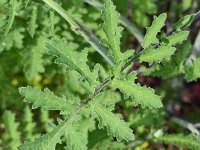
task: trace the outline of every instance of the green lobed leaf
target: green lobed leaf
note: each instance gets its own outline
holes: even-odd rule
[[[151,63],[155,62],[159,62],[158,63],[162,61],[164,59],[169,59],[171,55],[172,56],[175,53],[176,49],[176,48],[169,45],[162,45],[156,49],[155,49],[151,47],[150,49],[150,47],[144,50],[144,51],[139,58],[141,62],[142,62],[142,61]]]
[[[120,44],[121,32],[123,28],[118,26],[119,20],[119,15],[116,10],[116,8],[111,0],[108,0],[106,4],[102,14],[102,19],[104,20],[104,24],[103,22],[102,27],[106,35],[106,42],[109,47],[110,52],[113,57],[114,57],[116,63],[117,62],[120,60],[122,54],[120,50]]]
[[[49,89],[45,88],[44,91],[40,91],[39,89],[28,86],[27,87],[23,87],[19,88],[19,91],[21,95],[25,97],[24,101],[29,103],[33,103],[33,109],[40,107],[44,109],[45,110],[60,110],[62,113],[69,114],[75,109],[75,106],[71,103],[66,101],[66,98],[64,96],[61,98],[57,96],[54,95]]]
[[[87,50],[83,50],[82,52],[77,52],[74,48],[74,47],[73,43],[68,43],[65,39],[61,39],[53,38],[51,40],[47,40],[45,41],[45,45],[47,48],[50,54],[51,54],[57,57],[56,61],[57,63],[61,63],[67,65],[68,69],[77,71],[78,72],[83,76],[83,78],[87,79],[89,83],[93,86],[97,85],[98,83],[97,79],[98,75],[98,68],[96,67],[92,73],[87,63],[87,54],[88,54]]]
[[[190,26],[194,19],[195,18],[195,14],[190,14],[192,15],[187,15],[182,18],[179,20],[174,24],[174,28],[178,31],[182,30],[181,29],[181,28]]]
[[[167,37],[167,39],[170,45],[181,44],[182,44],[183,41],[187,40],[188,34],[189,36],[189,31],[179,31],[181,32],[176,32],[172,34],[172,35]]]
[[[159,76],[165,78],[170,78],[176,76],[180,74],[185,73],[185,68],[184,64],[186,60],[186,59],[190,52],[192,47],[190,42],[186,41],[178,48],[175,54],[176,55],[173,55],[171,59],[166,61],[163,61],[163,65],[158,67],[154,67],[154,69],[151,73],[151,76]]]
[[[117,88],[118,89],[124,93],[125,97],[126,98],[131,97],[133,101],[134,105],[138,105],[139,103],[142,107],[155,108],[160,108],[163,106],[161,100],[160,96],[156,95],[154,89],[139,85],[140,84],[135,84],[131,79],[132,77],[135,81],[136,77],[136,73],[132,73],[129,78],[128,80],[114,79],[113,80],[111,84],[111,87],[115,89]]]
[[[106,127],[108,130],[108,134],[112,136],[117,138],[118,142],[119,141],[123,140],[130,141],[134,140],[134,136],[131,129],[129,127],[128,123],[124,122],[125,121],[121,119],[120,116],[113,113],[112,112],[110,109],[106,108],[103,106],[97,103],[92,103],[90,106],[91,113],[98,119],[99,123],[99,127],[101,128]],[[98,98],[100,100],[101,98],[102,97]],[[94,101],[99,101],[97,100],[96,100]]]
[[[139,28],[132,22],[131,22],[126,18],[122,16],[120,16],[119,21],[121,24],[122,25],[132,33],[133,37],[134,35],[136,39],[140,42],[142,42],[143,38],[143,35]],[[83,0],[90,5],[99,9],[102,9],[103,8],[103,4],[101,2],[94,0]]]
[[[152,44],[156,44],[160,42],[159,41],[156,37],[158,33],[159,31],[160,33],[161,28],[165,25],[165,21],[167,17],[167,15],[168,14],[164,13],[162,14],[157,17],[155,15],[154,20],[151,26],[147,28],[146,34],[144,38],[144,39],[141,44],[143,48],[147,48],[148,47]]]
[[[200,78],[200,57],[197,57],[195,61],[194,59],[190,64],[187,65],[185,70],[186,72],[185,79],[189,82],[196,80],[199,78]]]

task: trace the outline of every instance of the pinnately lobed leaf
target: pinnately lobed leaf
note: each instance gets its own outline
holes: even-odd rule
[[[113,113],[107,108],[106,108],[97,102],[98,103],[93,103],[90,105],[90,109],[92,114],[93,115],[98,119],[99,123],[99,127],[101,128],[106,127],[108,130],[108,134],[112,136],[117,138],[118,142],[119,141],[123,140],[130,141],[134,140],[134,136],[131,129],[129,127],[128,123],[121,119],[120,116]]]
[[[162,45],[156,49],[155,49],[151,47],[150,49],[150,47],[146,49],[145,50],[141,55],[139,58],[141,62],[147,62],[151,63],[155,62],[159,63],[160,62],[164,59],[169,59],[171,55],[172,56],[175,53],[176,49],[176,48],[169,45]]]
[[[114,57],[116,63],[117,62],[120,60],[122,54],[120,50],[120,44],[121,32],[123,28],[119,26],[118,27],[119,19],[119,15],[116,10],[116,8],[111,0],[108,0],[106,4],[102,14],[102,18],[104,21],[104,23],[102,25],[103,31],[105,32],[106,36],[106,42],[109,47],[110,52],[113,57]]]
[[[22,96],[26,98],[23,100],[29,103],[33,103],[33,108],[37,108],[40,107],[46,110],[59,110],[64,113],[67,114],[71,113],[71,112],[75,107],[75,106],[68,102],[67,102],[65,97],[60,98],[60,97],[54,95],[49,89],[45,88],[44,91],[41,91],[38,89],[29,86],[27,87],[23,87],[19,88],[19,91]]]
[[[169,60],[165,61],[162,62],[163,65],[158,68],[154,68],[156,69],[151,73],[151,76],[155,76],[165,78],[170,78],[176,76],[180,74],[185,73],[185,68],[184,64],[186,59],[190,52],[191,48],[191,43],[188,41],[186,41],[179,47],[175,54],[176,55],[173,55],[171,59],[174,61]]]
[[[190,26],[193,21],[195,17],[195,14],[189,14],[191,15],[187,15],[182,18],[179,20],[174,24],[174,28],[178,31],[182,30],[181,29],[181,28]]]
[[[158,32],[160,32],[161,28],[165,25],[165,21],[167,17],[167,15],[168,14],[164,13],[162,14],[157,17],[155,15],[154,20],[151,26],[149,27],[147,27],[146,35],[145,35],[144,39],[141,44],[143,48],[147,48],[148,47],[152,44],[158,44],[159,42],[159,41],[156,36],[157,36]]]
[[[167,39],[170,45],[181,44],[182,44],[182,42],[186,40],[189,34],[189,31],[179,31],[181,32],[174,33],[170,36],[167,37]]]
[[[87,79],[90,84],[94,86],[98,84],[97,78],[98,76],[98,68],[96,67],[92,73],[87,63],[87,57],[88,53],[87,50],[83,50],[82,52],[77,52],[74,48],[74,47],[73,43],[69,43],[64,39],[52,38],[51,40],[47,40],[45,41],[45,45],[48,50],[49,53],[57,57],[56,62],[59,63],[65,64],[70,70],[74,70],[76,71],[86,79]]]
[[[138,105],[139,103],[142,107],[155,108],[159,108],[163,107],[160,96],[156,95],[154,90],[150,88],[148,88],[144,86],[143,87],[138,84],[135,84],[133,81],[136,77],[135,73],[133,73],[131,74],[129,79],[125,80],[119,79],[114,79],[111,84],[111,87],[115,89],[117,88],[118,89],[123,92],[126,98],[129,97],[133,100],[134,105]],[[135,78],[133,80],[130,78]]]

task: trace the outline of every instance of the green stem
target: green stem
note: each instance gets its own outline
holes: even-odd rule
[[[76,30],[77,29],[79,29],[79,27],[74,19],[61,7],[55,2],[51,0],[42,0],[47,4],[58,13],[66,20],[67,20],[69,24],[70,24],[72,28]]]

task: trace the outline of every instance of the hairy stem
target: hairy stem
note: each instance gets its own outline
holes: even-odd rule
[[[105,81],[98,87],[96,89],[93,95],[85,100],[75,111],[76,112],[71,114],[73,115],[71,115],[67,118],[66,119],[63,123],[63,126],[73,119],[76,115],[80,113],[82,109],[83,109],[92,101],[94,97],[104,89],[112,79],[111,77],[110,79],[109,79]]]
[[[95,96],[99,93],[100,93],[103,88],[107,86],[107,84],[113,79],[109,79],[105,81],[97,88],[96,89],[93,95],[86,100],[84,100],[86,101],[82,103],[79,107],[76,112],[78,113],[86,106],[91,102],[89,101],[92,101]]]

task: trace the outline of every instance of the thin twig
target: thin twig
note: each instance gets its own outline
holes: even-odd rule
[[[185,120],[184,120],[181,118],[174,116],[174,114],[172,108],[171,108],[173,104],[171,102],[170,104],[166,109],[165,111],[167,112],[173,122],[183,127],[184,128],[185,128],[192,132],[194,135],[199,137],[200,136],[200,132],[197,128],[196,126],[191,123]]]
[[[200,123],[197,123],[193,125],[197,128],[200,128]]]
[[[145,142],[140,140],[138,141],[134,141],[130,142],[127,146],[127,149],[130,149],[139,145]]]
[[[198,11],[195,15],[195,17],[193,22],[195,22],[200,19],[200,11]]]
[[[176,117],[173,117],[171,118],[174,123],[178,124],[183,127],[188,129],[189,130],[194,134],[197,136],[200,136],[200,131],[191,123],[180,118]]]
[[[72,113],[69,117],[64,120],[63,125],[64,127],[64,123],[65,124],[70,121],[73,121],[70,119],[73,119],[76,115],[80,113],[80,111],[88,105],[99,92],[108,85],[108,83],[113,79],[111,78],[105,81],[98,87],[96,89],[93,95],[85,100],[75,111],[75,113]]]

